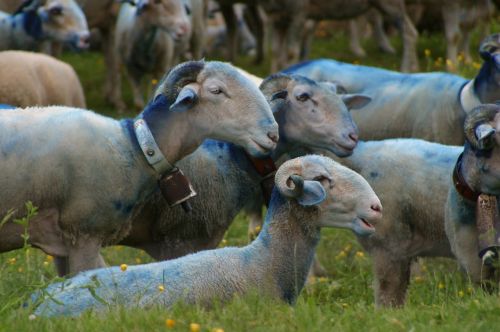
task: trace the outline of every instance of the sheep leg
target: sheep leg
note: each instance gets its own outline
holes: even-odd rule
[[[359,32],[358,20],[356,19],[352,19],[350,20],[349,21],[349,47],[351,51],[355,56],[360,57],[365,57],[366,53],[362,46],[361,47]]]
[[[460,264],[474,283],[479,283],[491,277],[492,270],[482,264],[481,260],[478,255],[478,236],[475,223],[467,224],[458,222],[453,224],[452,237],[452,241],[451,241],[453,251]]]
[[[54,262],[58,276],[63,277],[69,274],[69,264],[68,257],[56,256],[54,258]]]
[[[315,254],[311,267],[309,271],[309,276],[320,277],[325,277],[328,275],[326,270],[319,260],[317,256],[317,254]]]
[[[368,20],[371,24],[373,28],[374,37],[378,44],[378,47],[384,52],[390,54],[395,54],[396,52],[392,46],[389,40],[387,35],[384,30],[382,17],[379,12],[372,10],[367,14]]]
[[[373,265],[375,281],[374,282],[375,302],[377,307],[399,307],[404,305],[407,289],[409,285],[410,275],[411,260],[409,259],[394,260],[395,256],[390,253],[385,251],[378,251],[373,256]]]
[[[138,73],[135,73],[127,72],[127,77],[129,81],[131,88],[133,96],[134,105],[136,109],[141,110],[144,108],[144,101],[143,94],[141,90],[141,82],[142,74]]]
[[[459,24],[460,10],[459,3],[449,1],[446,5],[441,7],[445,30],[445,34],[447,45],[447,60],[450,60],[451,62],[447,61],[447,71],[454,71],[456,68],[457,55],[458,51],[458,46],[460,38],[460,31]]]
[[[220,10],[223,16],[225,21],[228,40],[228,59],[230,62],[234,62],[236,58],[237,50],[237,30],[238,28],[237,23],[237,19],[234,12],[232,5],[224,5],[220,4]]]
[[[102,51],[104,55],[104,60],[106,67],[106,75],[104,85],[104,94],[106,99],[110,100],[113,93],[113,80],[114,73],[112,72],[116,69],[115,60],[115,56],[114,47],[115,43],[114,36],[114,29],[109,29],[101,30],[102,38]]]
[[[256,5],[247,5],[245,13],[245,19],[251,31],[255,35],[257,49],[256,56],[254,62],[256,64],[261,64],[264,59],[264,44],[265,46],[264,23],[262,17]]]
[[[76,239],[75,243],[69,246],[69,256],[68,254],[69,272],[70,274],[74,274],[78,272],[98,268],[96,267],[100,267],[103,261],[99,253],[101,246],[101,240],[88,236],[80,235],[78,239]]]

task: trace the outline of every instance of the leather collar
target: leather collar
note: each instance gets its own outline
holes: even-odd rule
[[[274,187],[274,176],[277,169],[273,160],[271,157],[263,158],[257,158],[250,155],[246,153],[247,157],[248,157],[257,173],[262,177],[260,182],[266,206],[268,206],[271,198],[272,191]]]
[[[479,193],[470,188],[461,174],[461,167],[462,165],[463,151],[459,156],[456,163],[454,168],[452,177],[455,188],[460,195],[464,198],[472,202],[476,203],[478,198],[481,193]]]
[[[140,147],[147,161],[152,168],[161,176],[173,170],[174,166],[169,163],[159,148],[145,120],[141,117],[135,120],[133,125],[135,134]]]

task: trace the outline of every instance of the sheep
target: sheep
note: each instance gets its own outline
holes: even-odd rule
[[[364,142],[360,141],[352,156],[340,159],[332,156],[339,162],[363,176],[370,184],[379,197],[384,208],[384,217],[377,227],[377,233],[370,237],[358,239],[362,246],[372,257],[373,265],[375,302],[377,306],[403,306],[410,281],[410,267],[412,262],[419,257],[437,257],[458,258],[474,281],[479,281],[481,261],[478,257],[477,241],[471,236],[477,236],[473,229],[475,203],[466,202],[457,195],[452,174],[460,154],[464,153],[462,173],[466,179],[476,181],[481,178],[483,185],[492,185],[492,188],[480,188],[484,193],[497,194],[494,186],[497,176],[493,172],[495,159],[494,154],[489,160],[479,153],[474,158],[472,152],[479,150],[471,147],[478,139],[473,137],[474,128],[485,121],[485,112],[491,116],[491,109],[498,113],[500,107],[491,105],[481,105],[470,112],[465,121],[466,140],[465,147],[444,145],[416,139],[391,139]],[[477,172],[481,173],[482,162],[486,169],[493,170],[478,177]],[[459,255],[460,251],[468,253],[466,257],[461,259]],[[452,239],[447,239],[454,236],[458,237],[454,248]],[[468,259],[474,260],[470,265],[464,262]],[[487,271],[483,271],[483,276],[488,276]],[[469,237],[459,238],[465,235]]]
[[[0,152],[2,156],[0,186],[0,216],[13,209],[19,210],[28,199],[39,209],[38,215],[29,223],[30,244],[62,260],[68,273],[91,269],[103,264],[99,257],[100,246],[119,241],[129,230],[131,219],[140,203],[148,198],[162,182],[158,180],[169,176],[176,162],[192,152],[207,138],[226,140],[242,146],[253,156],[262,157],[275,147],[278,136],[278,129],[269,106],[262,93],[230,65],[218,62],[193,61],[176,66],[161,82],[146,109],[135,119],[114,120],[85,110],[63,107],[31,108],[0,112]],[[22,226],[8,221],[0,230],[0,253],[23,247]]]
[[[497,130],[500,123],[500,106],[496,104],[482,105],[467,117],[464,126],[464,130],[466,137],[466,143],[459,164],[457,161],[457,171],[456,182],[462,180],[461,185],[467,187],[474,195],[469,196],[460,191],[458,187],[450,186],[445,207],[445,230],[453,253],[472,281],[479,283],[494,276],[494,266],[483,248],[484,244],[480,242],[480,237],[486,236],[480,233],[479,219],[481,216],[478,210],[484,208],[479,206],[479,201],[475,198],[481,194],[498,196],[500,194],[499,151],[500,142]],[[498,230],[493,235],[495,242],[488,245],[498,246]],[[496,264],[498,259],[498,253],[496,250],[493,256]],[[494,206],[494,212],[498,217],[498,207]],[[494,227],[498,221],[495,220]]]
[[[86,106],[84,93],[77,75],[71,66],[50,56],[42,54],[23,51],[2,51],[0,54],[0,71],[3,77],[0,83],[0,102],[21,107],[58,105],[71,106],[79,108],[85,108]]]
[[[493,34],[481,43],[480,52],[484,62],[477,76],[470,81],[458,76],[445,73],[432,73],[404,74],[377,68],[355,65],[324,59],[304,62],[288,68],[282,72],[299,74],[317,80],[335,80],[350,93],[361,93],[373,97],[373,101],[361,112],[354,113],[354,119],[360,130],[360,139],[365,140],[375,140],[398,137],[414,137],[445,144],[462,145],[464,141],[462,125],[467,112],[482,103],[494,102],[500,99],[500,34]]]
[[[170,307],[177,302],[193,304],[211,305],[215,300],[226,301],[235,296],[255,290],[293,305],[303,287],[319,239],[321,227],[334,227],[350,229],[360,236],[367,236],[374,233],[381,215],[381,204],[375,193],[361,176],[325,157],[310,155],[291,160],[283,164],[276,173],[274,190],[263,231],[255,241],[243,248],[230,247],[205,251],[168,261],[128,267],[124,272],[118,267],[100,269],[81,273],[70,279],[50,285],[44,291],[33,295],[34,303],[40,302],[35,311],[35,316],[76,316],[89,309],[99,310],[120,305],[128,307],[150,307],[156,305]]]
[[[49,40],[63,42],[78,50],[86,49],[89,45],[90,34],[88,30],[86,19],[82,11],[74,0],[47,0],[43,3],[39,0],[29,0],[24,2],[20,8],[13,14],[0,11],[0,50],[15,49],[31,50],[36,48],[41,45],[41,42]]]
[[[418,60],[416,52],[416,41],[419,34],[406,13],[404,0],[378,1],[361,0],[348,2],[344,1],[298,0],[275,0],[259,2],[269,19],[275,32],[275,39],[272,44],[272,58],[271,71],[275,71],[299,60],[300,38],[306,19],[320,20],[325,19],[349,19],[364,13],[371,8],[375,8],[390,17],[397,22],[403,39],[403,58],[401,66],[402,71],[418,71]]]
[[[236,216],[246,205],[258,203],[262,206],[262,190],[260,184],[262,176],[242,149],[233,145],[214,141],[207,141],[191,155],[177,163],[189,177],[203,199],[192,199],[193,210],[188,216],[179,209],[169,209],[162,201],[159,192],[149,200],[134,218],[131,231],[119,244],[141,248],[157,260],[171,259],[196,251],[215,248],[219,243]],[[328,148],[334,155],[345,156],[351,154],[357,143],[357,129],[350,116],[348,108],[357,108],[370,100],[364,96],[344,96],[347,107],[331,88],[330,83],[316,83],[299,76],[276,75],[270,77],[261,85],[261,89],[270,103],[280,130],[280,139],[271,158],[276,161],[286,155],[293,155],[296,150],[304,148]]]
[[[151,73],[158,78],[171,66],[174,55],[174,41],[182,38],[191,33],[191,27],[182,0],[163,0],[159,2],[146,0],[140,0],[133,5],[126,3],[122,5],[118,17],[115,32],[115,65],[112,88],[109,97],[109,102],[119,110],[124,110],[125,106],[122,99],[120,73],[121,63],[125,66],[132,89],[135,106],[140,109],[144,106],[143,96],[140,86],[141,79],[145,73]]]

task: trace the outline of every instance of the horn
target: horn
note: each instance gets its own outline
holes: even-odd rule
[[[278,74],[273,74],[269,76],[260,84],[259,88],[264,95],[265,95],[266,99],[271,100],[272,96],[276,93],[282,90],[285,90],[292,77],[288,75],[280,73],[276,73]]]
[[[25,11],[33,11],[37,9],[41,6],[41,0],[26,0],[22,2],[22,3],[18,8],[12,15],[15,15]]]
[[[496,33],[489,36],[484,39],[481,43],[479,48],[479,52],[482,57],[486,60],[490,54],[500,49],[500,33]]]
[[[276,186],[280,193],[285,196],[291,198],[295,198],[299,196],[303,192],[304,184],[304,180],[302,176],[302,163],[299,157],[296,159],[292,160],[285,163],[279,168],[276,174],[275,179]],[[292,189],[290,186],[290,180],[294,185]]]
[[[196,81],[199,74],[205,67],[205,63],[202,59],[201,61],[190,61],[182,63],[176,66],[169,71],[164,77],[159,84],[157,88],[153,98],[156,98],[160,93],[166,96],[169,103],[173,104],[178,94],[182,88],[188,84]]]
[[[500,106],[495,104],[484,104],[475,108],[467,114],[464,124],[464,131],[466,139],[475,149],[481,149],[481,146],[478,141],[475,131],[476,127],[482,123],[491,121],[500,110]]]

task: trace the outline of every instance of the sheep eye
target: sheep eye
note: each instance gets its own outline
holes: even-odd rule
[[[217,95],[221,93],[223,91],[219,88],[211,88],[209,91],[213,94]]]
[[[309,94],[304,92],[305,93],[302,93],[296,96],[296,99],[299,101],[303,102],[307,101],[310,97],[310,95]]]
[[[184,5],[186,13],[188,16],[191,15],[191,8],[190,10],[189,6],[185,5],[185,7]]]
[[[62,15],[63,9],[62,7],[56,6],[58,7],[54,7],[50,8],[49,13],[50,11],[50,15],[57,16],[58,16]]]

